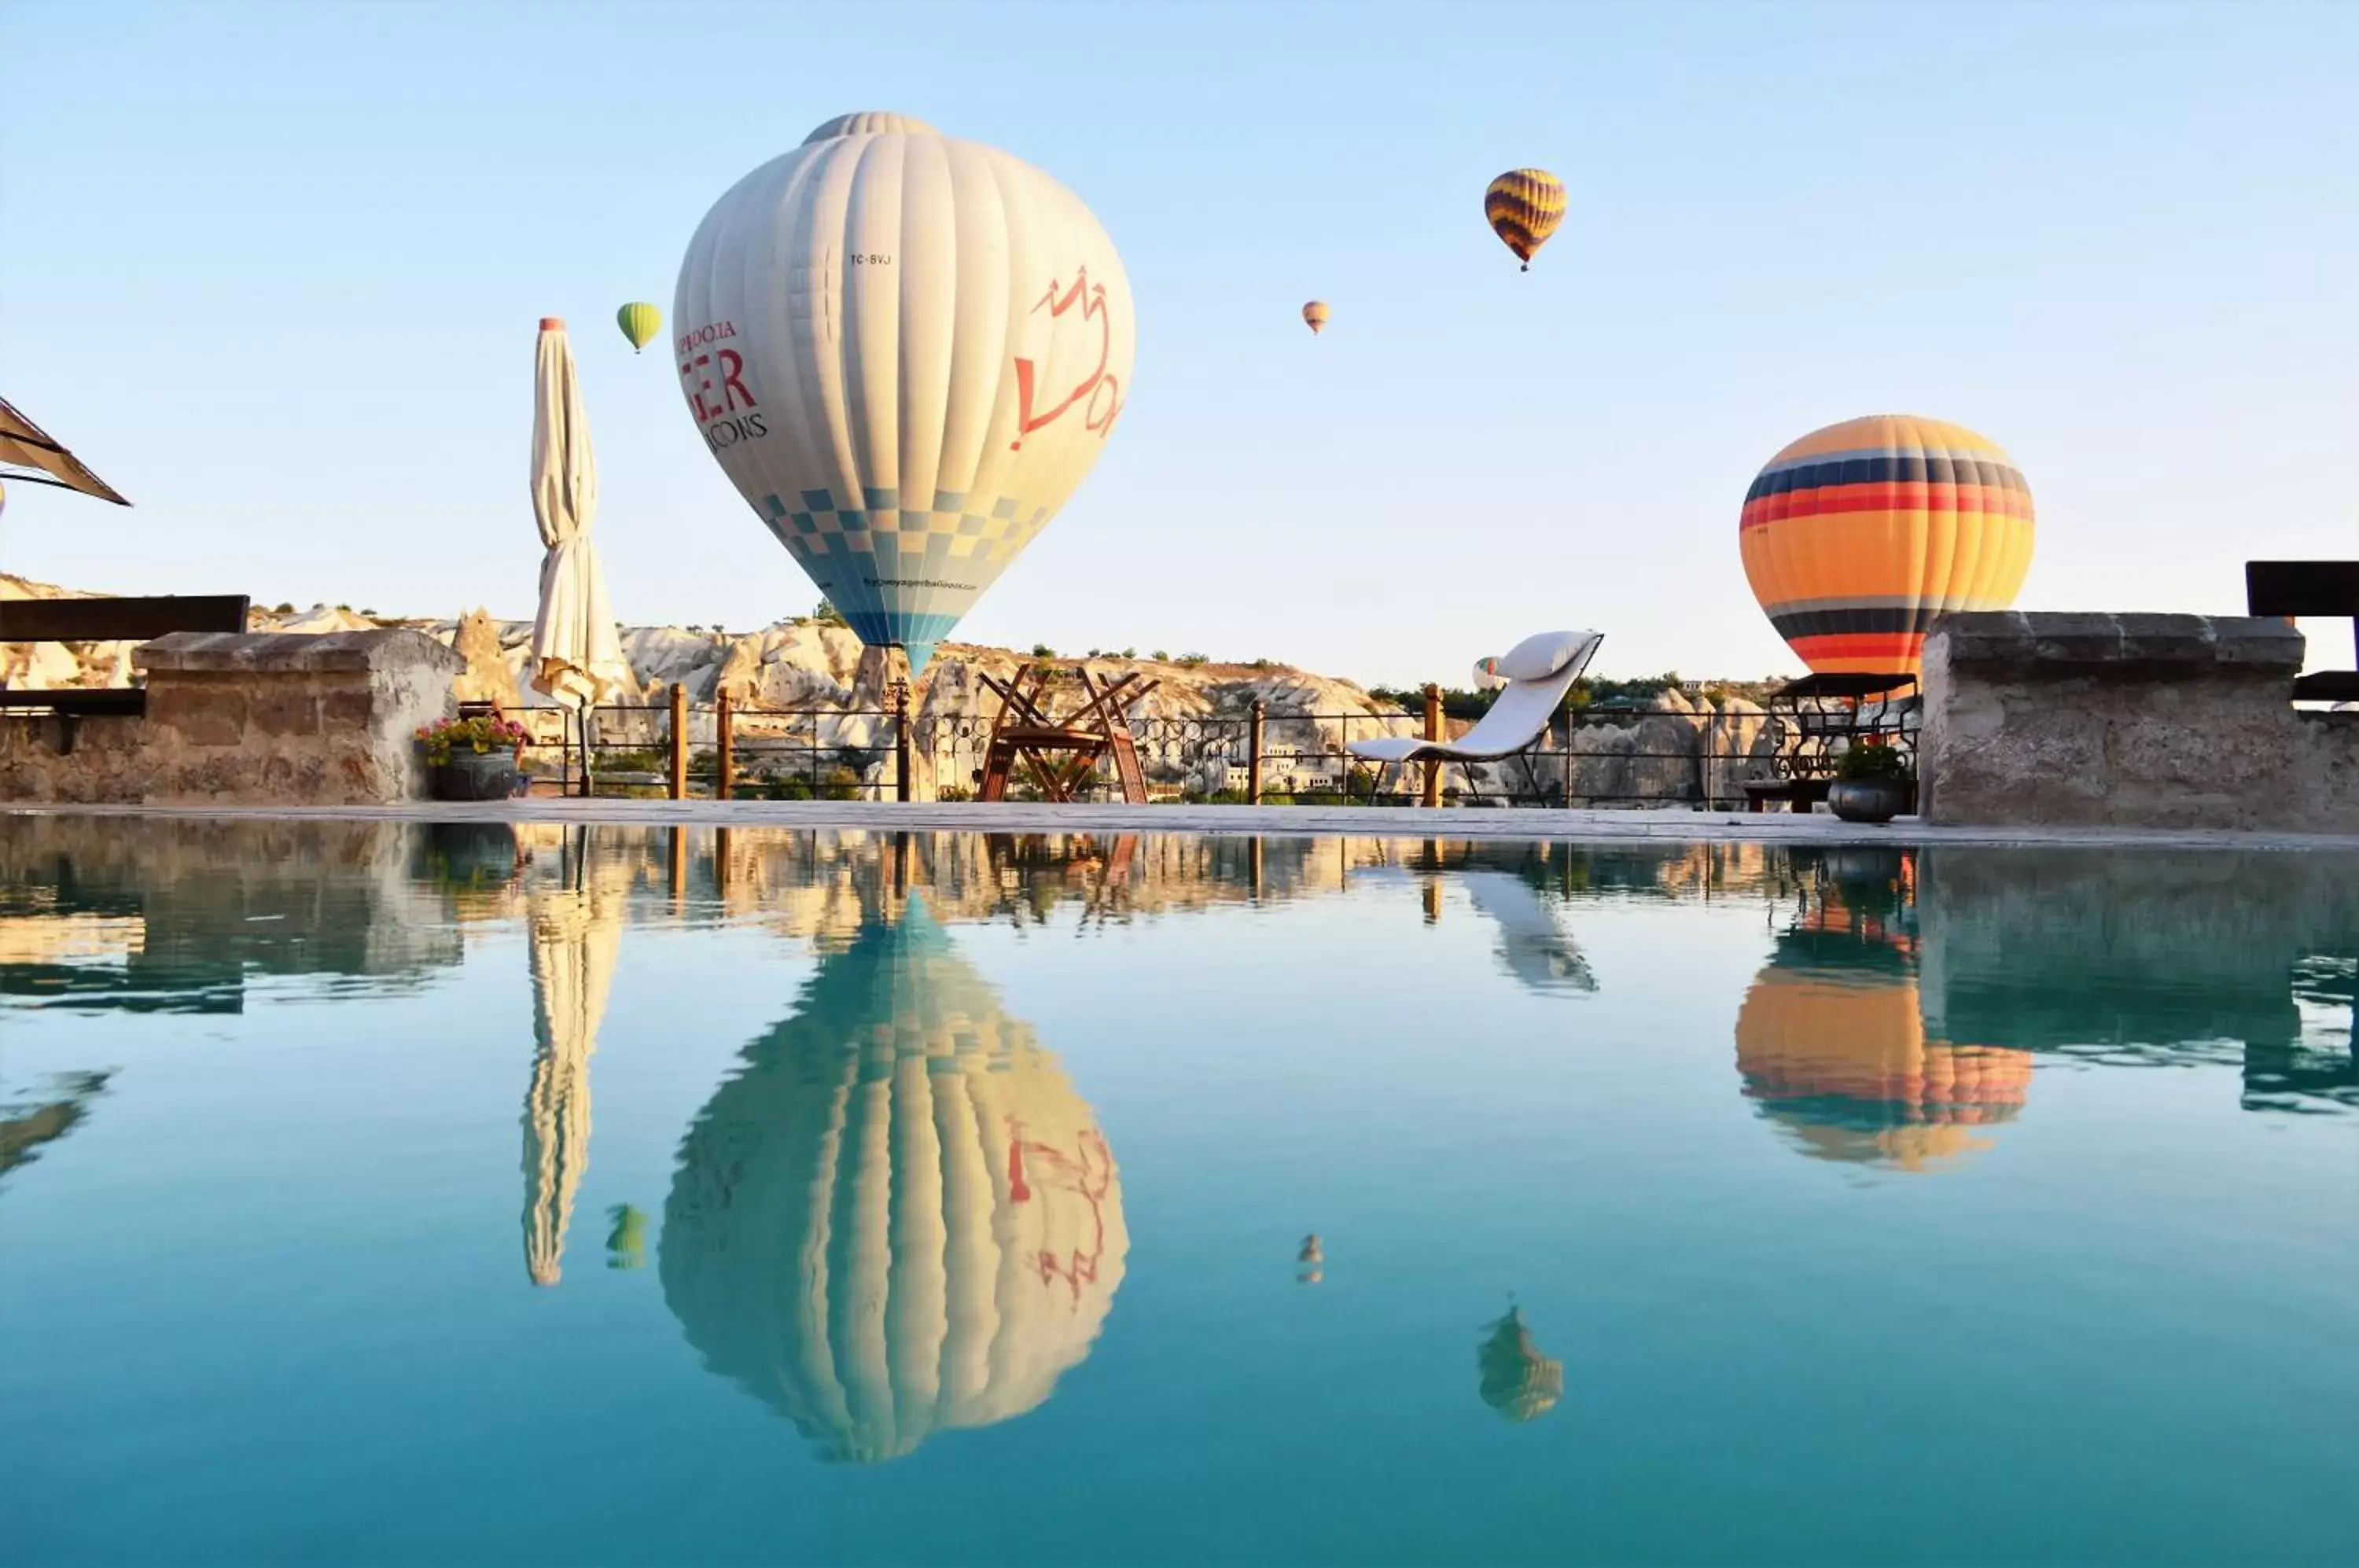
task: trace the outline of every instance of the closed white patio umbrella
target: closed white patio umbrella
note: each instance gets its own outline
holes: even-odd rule
[[[569,340],[561,318],[542,318],[538,340],[532,467],[533,504],[545,553],[532,645],[531,685],[582,716],[585,791],[587,784],[587,709],[629,680],[599,555],[591,536],[599,496],[596,467]]]

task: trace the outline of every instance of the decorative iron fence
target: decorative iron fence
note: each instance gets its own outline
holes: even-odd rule
[[[1810,711],[1758,713],[1596,708],[1561,713],[1532,749],[1493,763],[1381,766],[1350,755],[1353,741],[1426,733],[1412,716],[1282,709],[1257,702],[1244,711],[1132,717],[1130,726],[1150,800],[1329,805],[1417,803],[1733,810],[1795,797],[1794,783],[1824,785],[1845,747],[1869,738],[1894,745],[1913,761],[1918,710],[1914,702],[1862,705],[1836,715]],[[978,788],[996,714],[988,696],[976,710],[941,715],[885,707],[778,709],[688,701],[679,692],[666,704],[602,704],[560,736],[545,716],[525,753],[526,769],[539,790],[657,797],[788,800],[963,800]],[[1120,799],[1111,762],[1102,759],[1082,798]],[[1008,798],[1030,798],[1019,781]]]

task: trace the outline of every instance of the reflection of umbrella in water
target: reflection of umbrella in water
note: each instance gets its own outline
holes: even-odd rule
[[[1734,1029],[1744,1093],[1788,1129],[1800,1151],[1819,1159],[1893,1166],[1913,1171],[1936,1167],[1989,1147],[1973,1129],[2012,1119],[2024,1105],[2032,1075],[2031,1057],[2022,1051],[1955,1045],[1926,1038],[1916,975],[1892,953],[1864,951],[1858,964],[1837,966],[1821,941],[1811,950],[1821,962],[1801,963],[1786,953],[1758,975],[1741,1007]]]
[[[1555,910],[1541,895],[1516,876],[1499,870],[1466,870],[1457,874],[1476,910],[1495,923],[1500,933],[1499,957],[1507,970],[1528,988],[1542,991],[1569,990],[1593,991],[1597,985],[1584,955],[1559,923]]]
[[[527,1183],[523,1225],[527,1273],[536,1285],[554,1284],[560,1279],[566,1230],[587,1160],[591,1126],[590,1059],[605,1007],[621,937],[622,892],[594,874],[591,886],[533,893],[528,915],[535,1007],[536,1056],[524,1115],[523,1171]]]
[[[831,1458],[875,1461],[905,1454],[935,1432],[997,1423],[1034,1410],[1091,1348],[1121,1279],[1127,1244],[1114,1166],[1093,1115],[1050,1057],[914,898],[896,923],[866,925],[846,951],[824,958],[790,1018],[745,1049],[742,1069],[714,1094],[683,1141],[657,1249],[666,1301],[707,1364],[784,1413]]]
[[[1563,1363],[1540,1352],[1517,1307],[1510,1307],[1506,1314],[1487,1326],[1488,1336],[1479,1351],[1480,1393],[1484,1402],[1507,1419],[1519,1423],[1532,1421],[1553,1408],[1562,1396],[1564,1385]]]

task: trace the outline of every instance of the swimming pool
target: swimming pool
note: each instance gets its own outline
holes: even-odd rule
[[[0,1454],[11,1563],[2349,1562],[2358,1558],[2359,1086],[2350,1040],[2359,968],[2359,857],[2328,855],[928,834],[0,818]]]

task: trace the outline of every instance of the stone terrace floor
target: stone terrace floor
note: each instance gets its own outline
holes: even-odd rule
[[[425,802],[350,807],[19,805],[0,807],[0,814],[134,815],[269,819],[321,818],[432,822],[563,822],[675,826],[1022,833],[1178,833],[1282,836],[1326,835],[1383,838],[1737,841],[1824,844],[1918,844],[2359,850],[2359,836],[2174,829],[1932,826],[1907,817],[1886,825],[1852,824],[1829,815],[1678,811],[1167,806],[592,800],[549,798],[480,803]]]

